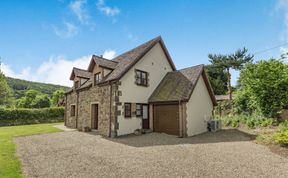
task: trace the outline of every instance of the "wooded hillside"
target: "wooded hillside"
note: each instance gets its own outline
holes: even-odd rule
[[[24,95],[27,90],[32,89],[38,91],[42,93],[47,94],[50,96],[54,93],[53,92],[59,89],[63,89],[66,91],[69,87],[62,86],[58,85],[48,84],[36,82],[34,82],[18,79],[7,77],[7,81],[8,85],[12,88],[13,91],[16,99],[20,98]]]

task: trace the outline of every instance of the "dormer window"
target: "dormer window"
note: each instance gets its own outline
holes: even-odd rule
[[[148,86],[148,73],[144,71],[138,70],[136,70],[136,84],[142,86]]]
[[[101,73],[98,73],[94,74],[94,85],[98,84],[101,80]]]
[[[75,89],[77,89],[79,86],[79,81],[75,81],[74,84]]]

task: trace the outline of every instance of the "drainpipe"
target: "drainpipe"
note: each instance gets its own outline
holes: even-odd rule
[[[64,119],[64,123],[65,127],[66,125],[67,120],[66,122],[67,119],[67,112],[66,114],[67,110],[67,94],[65,94],[65,106]]]
[[[112,86],[111,82],[109,82],[110,86],[110,101],[109,116],[109,137],[111,137],[111,125],[112,117],[111,119],[112,115]]]
[[[76,91],[76,129],[78,129],[78,111],[79,105],[78,107],[79,103],[79,93],[80,92]]]
[[[178,104],[179,116],[179,123],[180,121],[179,125],[181,129],[180,130],[180,137],[183,137],[183,121],[182,117],[184,117],[182,115],[181,102],[182,101],[178,100]]]

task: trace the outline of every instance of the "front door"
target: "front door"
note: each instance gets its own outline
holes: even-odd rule
[[[149,129],[149,105],[147,104],[142,104],[142,113],[143,111],[142,116],[142,128],[145,129]]]
[[[91,129],[96,129],[97,131],[98,127],[98,104],[92,104],[91,111]]]

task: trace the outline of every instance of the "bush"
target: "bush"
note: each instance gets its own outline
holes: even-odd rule
[[[281,123],[280,123],[279,127],[281,132],[282,131],[288,131],[288,121],[287,120]]]
[[[224,126],[231,126],[235,128],[239,127],[240,124],[246,125],[247,127],[251,129],[255,129],[257,127],[266,127],[271,125],[274,123],[274,119],[270,118],[266,118],[258,114],[247,115],[241,114],[243,115],[230,115],[219,118],[221,119]],[[288,127],[288,121],[287,123],[287,129]]]
[[[57,122],[63,122],[64,118],[64,108],[62,107],[56,107],[54,108],[33,109],[6,109],[0,108],[0,126],[24,125],[27,124],[48,123]]]
[[[274,141],[279,144],[283,146],[288,146],[288,130],[284,131],[281,131],[274,134],[273,137]]]
[[[235,100],[236,107],[242,112],[252,112],[256,110],[261,113],[266,117],[271,117],[275,118],[279,116],[279,112],[288,105],[288,64],[280,60],[271,59],[269,60],[262,60],[254,64],[247,64],[244,69],[240,71],[239,86]]]

